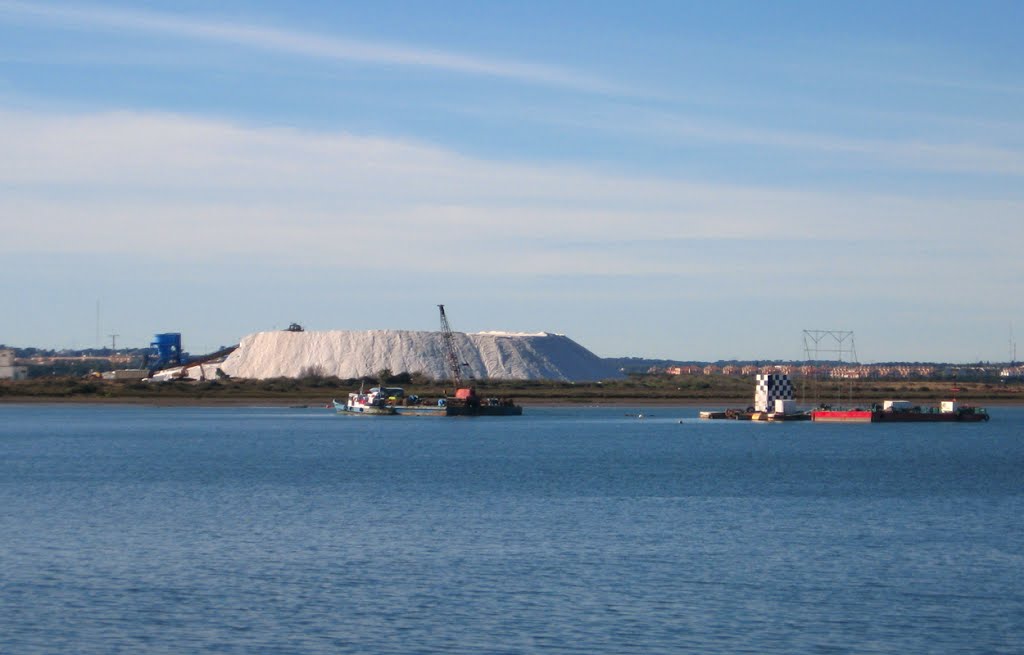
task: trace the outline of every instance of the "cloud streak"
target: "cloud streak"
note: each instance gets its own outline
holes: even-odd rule
[[[184,18],[164,13],[114,10],[102,8],[80,8],[63,5],[45,5],[8,0],[0,0],[0,12],[25,20],[63,25],[68,27],[113,30],[125,29],[138,32],[153,33],[332,61],[426,69],[438,72],[504,79],[521,83],[561,88],[574,91],[601,94],[630,94],[625,87],[576,71],[538,64],[466,55],[437,49],[412,47],[396,44],[325,36],[306,32],[283,30],[259,26]]]
[[[631,120],[616,119],[590,122],[590,127],[608,131],[624,131],[661,141],[669,140],[679,143],[701,142],[807,152],[828,156],[846,156],[884,164],[892,168],[940,173],[964,173],[986,175],[1024,176],[1024,153],[1021,149],[966,140],[958,142],[945,142],[928,140],[868,139],[817,133],[766,129],[719,122],[669,113],[635,115]]]
[[[365,243],[385,243],[388,263],[400,259],[416,270],[439,270],[455,264],[433,253],[455,247],[478,265],[499,273],[676,273],[729,269],[736,262],[700,256],[701,242],[761,242],[769,251],[784,242],[806,243],[809,249],[841,249],[855,243],[873,258],[872,241],[912,237],[911,244],[941,243],[964,237],[967,229],[1004,234],[1003,245],[1024,239],[1020,202],[941,197],[928,199],[703,183],[695,180],[619,174],[572,166],[519,164],[481,159],[421,143],[280,128],[263,128],[177,115],[126,112],[48,115],[0,111],[0,188],[0,214],[7,237],[3,247],[20,249],[28,242],[52,252],[132,252],[139,247],[125,234],[144,235],[174,226],[158,238],[172,251],[202,258],[229,251],[269,259],[297,254],[327,263],[339,257],[365,268],[381,266],[379,253],[366,251]],[[965,240],[964,256],[990,256],[1001,246]],[[927,258],[904,247],[904,258]],[[622,247],[627,234],[630,241],[647,247]]]

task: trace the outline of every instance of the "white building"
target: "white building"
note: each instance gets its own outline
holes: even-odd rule
[[[15,365],[14,351],[10,349],[0,349],[0,379],[22,380],[27,378],[28,367]]]

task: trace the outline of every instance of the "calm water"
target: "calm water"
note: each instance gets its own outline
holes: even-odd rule
[[[1024,408],[995,409],[989,425],[779,425],[697,421],[695,409],[529,409],[522,418],[462,419],[337,417],[326,410],[0,406],[0,653],[679,653],[1021,653],[1024,642]]]

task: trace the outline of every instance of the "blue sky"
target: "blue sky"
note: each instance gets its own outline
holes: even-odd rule
[[[156,332],[181,331],[187,350],[203,353],[257,331],[299,322],[311,329],[437,329],[436,303],[445,303],[454,329],[562,332],[600,355],[683,359],[800,358],[803,329],[853,330],[860,360],[1005,361],[1015,331],[1024,333],[1024,69],[1024,4],[1016,2],[640,2],[133,2],[57,3],[0,0],[0,217],[2,258],[0,344],[85,348],[101,344],[145,346]]]

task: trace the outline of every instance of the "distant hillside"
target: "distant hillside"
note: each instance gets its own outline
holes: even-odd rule
[[[754,361],[726,360],[708,361],[688,360],[658,359],[631,357],[619,357],[617,358],[603,358],[605,362],[617,369],[627,373],[639,373],[646,372],[653,368],[660,369],[676,366],[705,366],[711,364],[721,366],[730,364],[735,365],[755,364],[760,365],[777,365],[798,363],[786,360],[758,360]]]

